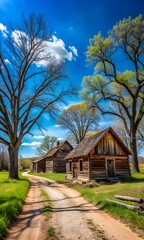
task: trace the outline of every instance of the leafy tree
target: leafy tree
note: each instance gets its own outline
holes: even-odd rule
[[[0,142],[5,144],[8,148],[10,160],[9,178],[18,178],[18,153],[23,137],[27,134],[29,134],[34,125],[38,122],[43,113],[48,113],[51,117],[59,109],[58,104],[64,96],[70,93],[69,91],[61,86],[62,77],[64,77],[64,62],[52,55],[49,43],[47,42],[51,42],[51,35],[45,22],[42,16],[38,16],[33,14],[26,18],[23,15],[22,23],[13,28],[5,33],[6,37],[1,39],[0,58]]]
[[[102,114],[112,114],[118,117],[122,120],[128,135],[130,136],[130,146],[132,154],[133,170],[135,172],[139,172],[137,146],[137,131],[144,115],[144,20],[142,19],[142,15],[140,15],[133,20],[130,16],[128,19],[124,19],[118,22],[109,33],[107,37],[102,37],[101,33],[99,33],[90,40],[90,44],[86,53],[87,59],[89,63],[96,63],[94,76],[85,76],[82,83],[83,87],[82,96],[91,102],[91,106],[95,106],[100,110]],[[117,60],[120,55],[122,59],[121,68],[126,70],[121,72]]]
[[[30,169],[32,165],[32,163],[31,159],[27,158],[20,158],[19,161],[20,169],[24,170],[25,169]]]
[[[84,103],[80,103],[82,104],[73,105],[66,110],[59,116],[58,123],[60,125],[64,128],[69,130],[69,138],[70,138],[72,142],[77,144],[81,142],[84,138],[85,137],[87,132],[94,129],[98,126],[98,119],[99,117],[95,110],[91,109],[88,109],[86,104]]]
[[[39,147],[37,149],[36,153],[38,156],[42,156],[46,154],[51,148],[53,148],[56,143],[57,139],[57,137],[51,136],[45,136],[44,140],[43,141]]]

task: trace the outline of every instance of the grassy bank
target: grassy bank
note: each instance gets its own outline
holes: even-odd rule
[[[132,174],[132,177],[130,178],[125,179],[123,182],[115,184],[109,185],[100,185],[99,187],[91,188],[85,188],[81,186],[77,185],[71,186],[74,188],[80,192],[82,196],[90,202],[95,203],[93,204],[98,205],[103,209],[104,209],[114,217],[121,220],[126,223],[129,224],[132,229],[136,229],[144,230],[144,216],[142,216],[132,211],[116,205],[113,203],[109,203],[106,199],[116,200],[114,197],[116,195],[125,195],[135,197],[144,198],[144,170],[142,167],[141,172],[142,173],[136,174]],[[51,173],[45,173],[43,174],[36,174],[36,175],[45,177],[59,182],[64,183],[69,186],[70,184],[65,179],[65,174]],[[132,204],[134,203],[128,202],[128,204]]]
[[[12,221],[13,220],[14,220],[21,210],[25,196],[29,188],[29,183],[27,179],[21,176],[19,180],[12,180],[8,179],[8,172],[0,172],[0,240],[4,234],[6,229]]]
[[[66,174],[64,173],[57,173],[53,172],[55,173],[49,172],[51,173],[29,173],[32,175],[39,176],[53,180],[61,183],[65,182],[65,178]]]
[[[124,208],[113,203],[107,201],[106,199],[116,200],[116,201],[123,202],[130,204],[134,204],[132,202],[128,202],[115,199],[114,195],[124,195],[133,197],[144,198],[144,174],[136,174],[130,179],[126,179],[124,182],[111,185],[103,185],[99,187],[95,188],[85,188],[75,187],[75,189],[79,191],[84,198],[88,200],[88,201],[100,206],[103,210],[104,209],[117,219],[119,219],[126,223],[130,225],[132,229],[138,228],[139,229],[144,230],[144,216],[142,216],[135,212]]]

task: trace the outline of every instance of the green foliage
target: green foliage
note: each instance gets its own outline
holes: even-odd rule
[[[124,19],[118,22],[113,28],[111,32],[112,37],[116,38],[117,42],[117,44],[125,44],[125,40],[127,39],[128,46],[127,50],[132,53],[135,50],[137,50],[137,48],[140,44],[142,48],[142,46],[141,44],[143,40],[144,36],[144,22],[141,14],[134,19],[133,20],[130,16],[128,19]],[[140,49],[139,47],[139,52],[137,53],[140,53]]]
[[[93,62],[99,60],[99,58],[103,58],[104,56],[104,54],[109,54],[107,55],[111,54],[111,53],[114,49],[114,41],[112,37],[110,36],[106,38],[103,38],[100,32],[92,38],[90,40],[90,46],[88,48],[87,54],[86,52],[88,58],[87,60],[91,62]]]
[[[30,169],[32,165],[32,160],[35,160],[32,158],[33,159],[29,158],[20,158],[19,161],[19,166],[21,170]]]
[[[91,63],[95,64],[94,72],[93,76],[86,76],[83,78],[82,85],[83,88],[81,94],[85,101],[89,103],[90,106],[95,107],[103,114],[111,114],[121,119],[123,122],[126,133],[129,137],[131,150],[132,154],[134,171],[139,171],[138,166],[138,159],[136,143],[136,135],[138,131],[144,115],[144,94],[143,90],[144,84],[143,78],[144,56],[144,21],[142,15],[140,15],[134,19],[130,18],[121,20],[108,33],[107,37],[103,37],[100,32],[91,39],[86,54],[87,60],[91,65]],[[116,60],[120,54],[123,58],[122,65],[126,66],[122,73],[120,72],[120,68]],[[128,65],[129,69],[127,69]]]
[[[18,180],[12,180],[8,179],[8,172],[0,172],[0,239],[2,239],[2,237],[4,234],[6,229],[10,224],[16,217],[20,212],[23,204],[24,199],[29,188],[29,183],[27,179],[23,177],[22,177]]]
[[[51,148],[53,148],[56,143],[57,139],[57,137],[53,136],[45,136],[43,140],[43,141],[39,147],[38,147],[36,152],[38,156],[42,156],[46,154]]]

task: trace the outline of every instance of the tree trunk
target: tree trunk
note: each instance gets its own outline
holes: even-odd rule
[[[132,156],[132,161],[133,171],[134,173],[138,173],[140,172],[138,163],[138,159],[137,146],[136,133],[133,134],[131,131],[130,144],[130,145]]]
[[[16,179],[20,178],[18,176],[18,148],[16,147],[9,147],[9,178],[12,179]]]

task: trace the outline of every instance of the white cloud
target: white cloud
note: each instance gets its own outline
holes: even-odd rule
[[[63,140],[63,138],[59,137],[58,139],[59,141]]]
[[[38,136],[34,136],[32,137],[38,139],[42,139],[46,136],[42,136],[40,135]]]
[[[78,52],[76,48],[74,47],[76,46],[69,46],[69,48],[75,56],[78,56]]]
[[[73,59],[73,55],[71,51],[69,52],[66,50],[65,45],[65,44],[62,39],[58,39],[55,35],[53,35],[51,41],[46,41],[42,43],[44,51],[39,55],[40,59],[37,63],[36,61],[37,66],[48,66],[46,65],[52,61],[52,58],[56,63],[60,63],[66,61],[64,60],[72,61]]]
[[[7,32],[8,34],[7,27],[1,23],[0,24],[0,30],[5,38],[6,36],[7,38]]]
[[[4,62],[9,64],[11,62],[7,59],[3,60],[6,61]]]
[[[73,55],[77,56],[77,49],[73,46],[69,47],[71,51],[68,51],[63,40],[58,38],[54,35],[52,35],[52,38],[48,41],[43,41],[39,49],[36,50],[40,52],[37,57],[38,58],[35,62],[35,63],[37,66],[38,67],[45,67],[49,65],[50,64],[59,64],[66,61],[66,60],[71,61],[75,59]],[[29,38],[26,34],[25,32],[22,32],[18,30],[16,30],[12,32],[12,37],[17,46],[21,46],[23,44],[23,40],[25,40],[26,47],[29,49]],[[35,42],[40,40],[41,39],[36,39]],[[42,48],[42,52],[41,50]]]
[[[57,128],[61,126],[56,124],[55,127]]]
[[[20,30],[16,30],[11,32],[13,33],[11,35],[15,43],[19,46],[23,45],[22,44],[22,40],[23,38],[27,40],[28,42],[29,39],[25,32],[19,31]]]
[[[38,146],[42,143],[40,142],[33,142],[29,143],[26,142],[22,143],[22,146]]]
[[[60,108],[61,112],[62,111],[66,110],[73,105],[79,104],[83,102],[82,101],[79,101],[75,102],[69,102],[67,105],[63,104]]]

